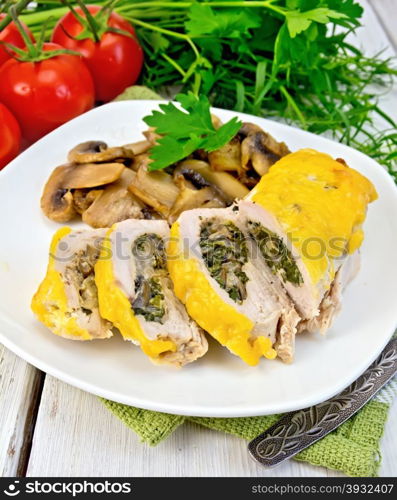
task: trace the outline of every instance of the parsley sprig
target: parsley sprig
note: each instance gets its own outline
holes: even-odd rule
[[[176,162],[185,158],[199,148],[209,152],[219,149],[233,138],[241,127],[241,122],[235,117],[217,129],[213,126],[210,110],[210,104],[208,98],[202,95],[198,97],[191,93],[177,95],[176,100],[181,104],[182,110],[173,103],[159,105],[161,111],[156,110],[150,115],[144,118],[146,124],[156,129],[156,133],[162,135],[152,149],[150,155],[152,161],[149,166],[149,170],[159,170],[171,165]]]

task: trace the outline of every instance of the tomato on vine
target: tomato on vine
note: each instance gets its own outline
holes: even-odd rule
[[[26,49],[10,46],[15,55],[0,68],[0,101],[5,104],[18,120],[22,131],[23,138],[30,144],[64,123],[92,108],[94,103],[94,86],[90,73],[80,55],[67,50],[60,46],[52,43],[44,43],[44,32],[37,44],[33,44],[15,14],[13,19],[26,44]]]
[[[19,48],[24,48],[25,44],[24,40],[14,22],[10,22],[4,29],[0,31],[0,66],[12,57],[12,53],[7,47],[7,43],[11,44]],[[31,41],[34,42],[34,38],[33,36],[26,26],[27,25],[22,24]],[[7,14],[3,13],[0,13],[0,22],[6,18]]]
[[[96,96],[97,101],[107,102],[113,99],[127,87],[134,84],[139,77],[143,64],[143,51],[137,39],[135,31],[131,24],[112,10],[113,0],[101,7],[93,5],[86,6],[83,1],[78,1],[79,7],[75,8],[69,4],[70,12],[60,19],[54,29],[51,40],[68,49],[76,51],[82,54],[94,80]]]
[[[10,111],[0,102],[0,170],[12,160],[19,152],[21,144],[21,135],[20,128],[17,121]]]

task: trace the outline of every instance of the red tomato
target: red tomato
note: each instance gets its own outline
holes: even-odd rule
[[[21,62],[15,59],[8,60],[0,69],[0,101],[4,103],[16,117],[22,129],[22,136],[29,142],[33,142],[69,120],[91,109],[94,103],[94,88],[91,76],[82,59],[78,56],[66,54],[62,54],[39,62]],[[55,44],[47,43],[43,47],[44,51],[58,50],[63,48]]]
[[[21,140],[21,135],[20,128],[15,118],[8,109],[4,105],[0,103],[0,170],[6,165],[19,153]]]
[[[83,55],[94,80],[97,101],[111,101],[127,87],[134,84],[140,75],[143,63],[143,51],[136,38],[135,31],[131,24],[116,13],[111,13],[107,23],[108,26],[126,31],[132,34],[134,38],[110,32],[105,32],[98,43],[89,38],[82,40],[73,40],[84,29],[72,12],[68,12],[56,25],[52,36],[51,41],[59,44],[66,48],[77,51]],[[88,9],[94,15],[100,10],[100,6],[88,5]],[[85,17],[80,8],[75,9],[81,16]]]
[[[25,43],[13,21],[0,32],[0,42],[6,42],[11,44],[19,48],[25,48]],[[12,57],[7,50],[8,50],[4,44],[0,43],[0,66],[9,59]],[[31,40],[34,41],[34,38],[24,23],[22,23]],[[7,16],[3,12],[0,16],[0,22]]]

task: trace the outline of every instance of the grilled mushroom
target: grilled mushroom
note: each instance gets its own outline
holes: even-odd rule
[[[219,192],[213,187],[208,184],[204,187],[198,189],[181,174],[173,177],[179,189],[179,194],[169,213],[168,220],[169,223],[173,223],[179,216],[184,211],[196,208],[221,208],[226,206],[225,200]]]
[[[94,228],[109,227],[118,222],[131,218],[143,218],[142,209],[145,206],[127,189],[136,173],[126,167],[119,179],[115,182],[105,187],[87,209],[82,213],[82,220]]]
[[[73,196],[70,190],[64,188],[64,180],[71,167],[66,165],[55,168],[45,186],[41,199],[41,207],[45,215],[52,220],[59,222],[66,222],[72,219],[76,214],[73,202]]]
[[[134,157],[133,149],[129,147],[116,147],[108,148],[108,145],[102,141],[88,141],[78,145],[71,150],[68,155],[68,161],[72,163],[96,163],[109,162],[121,159],[129,159]]]
[[[63,183],[63,188],[74,189],[90,188],[104,185],[115,181],[120,178],[121,175],[125,168],[121,163],[105,163],[95,164],[85,163],[87,164],[71,165],[67,174],[64,178]]]
[[[99,197],[103,191],[103,189],[77,189],[73,191],[73,200],[75,209],[77,213],[81,214],[90,207],[97,197]]]
[[[181,162],[175,170],[173,175],[176,176],[180,173],[184,175],[185,179],[190,180],[197,188],[201,178],[201,187],[205,187],[204,182],[207,185],[211,185],[217,188],[227,203],[231,203],[236,199],[242,199],[248,194],[249,190],[237,179],[227,172],[218,172],[213,170],[207,162],[193,159],[189,159]]]
[[[208,159],[211,166],[213,170],[218,171],[236,171],[239,175],[242,174],[243,167],[241,160],[241,145],[238,137],[235,137],[221,148],[212,152],[208,153]]]
[[[157,134],[155,130],[157,130],[155,128],[151,127],[149,129],[143,132],[143,134],[148,141],[149,141],[151,145],[155,145],[157,141],[161,136],[162,135]]]
[[[284,142],[278,142],[269,134],[256,125],[251,123],[244,123],[239,132],[239,136],[243,139],[241,143],[241,163],[243,168],[247,170],[252,166],[257,173],[261,176],[265,174],[271,165],[290,152],[290,151]]]
[[[168,217],[169,213],[177,198],[179,193],[179,189],[175,184],[172,176],[163,171],[147,172],[147,162],[142,161],[130,186],[129,189],[132,193],[144,203],[151,207],[166,218]]]
[[[134,156],[140,155],[147,152],[152,146],[151,142],[148,140],[144,140],[124,145],[123,147],[125,150],[129,150],[131,151],[133,156],[136,157]]]
[[[215,129],[219,129],[222,125],[223,124],[221,120],[218,116],[211,114],[211,120],[213,125]]]
[[[76,209],[74,203],[72,190],[90,188],[101,186],[116,181],[121,175],[125,168],[124,165],[117,163],[110,163],[106,164],[95,164],[65,165],[57,167],[52,173],[45,186],[41,200],[41,207],[46,216],[52,220],[59,222],[66,222],[72,219],[76,214]]]

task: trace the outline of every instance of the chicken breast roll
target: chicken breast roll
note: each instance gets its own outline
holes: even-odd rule
[[[176,294],[185,305],[190,316],[219,342],[249,365],[256,365],[262,356],[272,360],[278,354],[284,361],[291,361],[294,348],[294,340],[297,324],[300,318],[280,282],[276,280],[260,254],[252,255],[253,243],[241,225],[238,212],[231,209],[197,209],[182,213],[171,229],[171,238],[168,247],[168,266]]]
[[[53,333],[66,338],[77,340],[105,339],[112,336],[112,325],[109,321],[102,319],[99,313],[97,289],[94,277],[94,267],[99,255],[102,242],[106,230],[90,230],[74,231],[66,227],[57,231],[53,238],[50,249],[49,262],[46,275],[38,290],[32,299],[31,308],[41,322],[45,324]]]
[[[364,238],[362,226],[366,216],[367,205],[377,198],[377,193],[369,180],[355,170],[348,167],[343,160],[334,160],[329,155],[309,149],[304,149],[285,156],[270,168],[246,199],[238,204],[238,209],[251,237],[256,243],[272,273],[280,279],[303,319],[300,329],[306,327],[310,330],[319,328],[324,331],[329,327],[340,306],[340,292],[343,287],[357,272],[359,259],[358,250]]]
[[[175,296],[167,268],[165,249],[166,242],[169,238],[169,227],[165,221],[155,220],[136,220],[130,219],[114,225],[108,232],[102,246],[101,256],[95,267],[96,282],[99,293],[99,306],[101,315],[117,327],[125,339],[137,344],[155,362],[181,366],[194,361],[206,353],[208,346],[203,332],[195,322],[190,319],[183,305]]]

